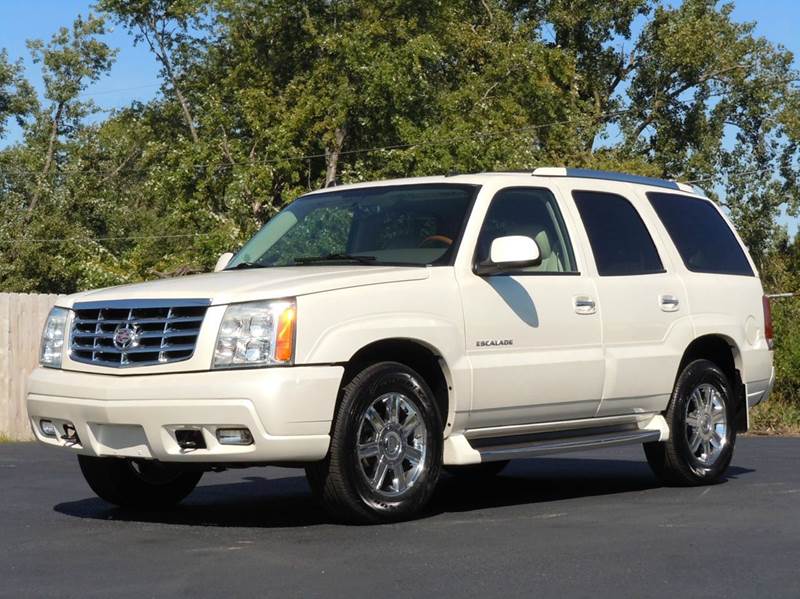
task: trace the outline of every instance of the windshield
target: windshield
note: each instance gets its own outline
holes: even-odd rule
[[[478,187],[468,185],[448,184],[426,184],[366,188],[317,194],[299,198],[269,221],[233,258],[227,269],[331,263],[382,265],[439,265],[451,263],[459,236]]]

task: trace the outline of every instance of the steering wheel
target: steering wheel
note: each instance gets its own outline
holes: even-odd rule
[[[445,235],[432,235],[427,237],[419,243],[418,248],[446,248],[453,244],[453,240]]]

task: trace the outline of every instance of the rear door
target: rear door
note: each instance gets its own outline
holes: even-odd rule
[[[681,355],[692,335],[684,285],[669,261],[669,255],[652,224],[652,209],[628,184],[613,186],[613,192],[588,189],[585,182],[574,182],[570,190],[593,255],[603,328],[603,341],[605,356],[605,378],[602,402],[596,415],[606,416],[663,410],[668,402]]]
[[[747,256],[740,241],[719,209],[708,199],[672,193],[649,191],[646,196],[673,242],[678,254],[675,261],[683,264],[682,276],[686,282],[696,337],[708,334],[725,335],[736,343],[741,361],[738,365],[749,392],[755,394],[768,387],[772,372],[771,356],[766,338],[763,305],[763,290],[753,265]]]

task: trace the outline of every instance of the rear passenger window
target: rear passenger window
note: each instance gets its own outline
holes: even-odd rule
[[[650,274],[664,272],[663,266],[653,241],[640,216],[632,204],[623,197],[615,194],[589,191],[573,191],[573,196],[588,235],[598,272],[602,276],[621,276]]]
[[[753,276],[753,271],[741,246],[728,225],[715,207],[707,200],[673,194],[650,192],[647,196],[679,252],[687,269],[696,272]]]

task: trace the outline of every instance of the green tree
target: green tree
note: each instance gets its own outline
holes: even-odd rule
[[[99,39],[105,32],[102,18],[77,18],[71,28],[61,28],[48,43],[38,40],[28,42],[35,62],[41,66],[44,85],[44,103],[25,126],[23,142],[0,152],[0,211],[2,215],[0,226],[0,249],[4,256],[0,268],[0,283],[5,288],[23,291],[49,290],[70,291],[87,285],[107,282],[103,277],[85,277],[100,263],[111,265],[117,260],[104,246],[89,242],[43,242],[38,240],[54,238],[93,238],[96,220],[81,209],[83,197],[74,194],[77,182],[83,177],[86,166],[75,160],[86,139],[84,119],[97,108],[81,96],[89,84],[100,79],[110,68],[116,52]],[[101,184],[101,179],[93,177],[92,185]]]
[[[642,33],[639,44],[641,66],[634,71],[628,92],[633,110],[623,119],[626,151],[643,154],[659,165],[662,174],[701,180],[713,197],[721,201],[734,219],[757,261],[768,251],[775,232],[775,223],[781,204],[795,214],[800,200],[796,177],[798,167],[797,136],[780,122],[780,117],[788,109],[787,100],[796,94],[792,85],[798,78],[789,52],[753,35],[754,24],[732,22],[733,4],[724,4],[719,8],[710,0],[686,0],[680,7],[659,8]]]
[[[44,96],[50,105],[38,115],[39,131],[47,129],[47,144],[41,169],[34,193],[28,206],[29,213],[36,208],[47,178],[50,174],[57,151],[60,137],[64,135],[69,136],[77,130],[82,119],[94,110],[93,102],[81,100],[80,95],[87,87],[107,73],[113,63],[116,52],[96,37],[105,33],[104,20],[90,15],[85,19],[79,15],[70,29],[62,26],[47,45],[41,40],[28,41],[34,62],[42,65],[42,73],[45,89]]]
[[[72,269],[44,253],[0,268],[0,281],[8,288],[63,290],[209,268],[220,251],[234,248],[284,205],[305,191],[333,182],[566,164],[696,180],[728,210],[766,276],[781,248],[777,211],[798,209],[798,141],[800,137],[800,102],[794,58],[784,49],[756,36],[752,25],[733,21],[731,5],[705,0],[666,3],[658,0],[454,0],[446,2],[399,0],[272,0],[265,2],[226,0],[101,0],[99,7],[155,53],[165,83],[162,94],[146,104],[135,104],[92,126],[59,127],[50,169],[43,169],[57,104],[42,118],[27,121],[24,144],[0,152],[0,206],[9,207],[0,231],[8,236],[93,238],[84,268]],[[12,206],[28,207],[38,189],[47,210],[32,212],[27,227],[14,220]],[[79,252],[77,241],[63,244],[57,256]],[[4,278],[3,268],[17,274]]]
[[[8,52],[4,49],[0,49],[0,140],[5,136],[8,120],[14,118],[19,126],[24,126],[24,119],[37,109],[37,103],[35,93],[32,87],[23,75],[23,66],[20,60],[12,64],[8,60]]]
[[[776,219],[781,207],[796,215],[800,202],[797,174],[800,169],[797,74],[792,53],[754,35],[754,24],[733,22],[733,4],[707,0],[684,0],[681,4],[647,0],[598,3],[590,0],[542,0],[510,4],[521,18],[535,21],[547,33],[546,43],[570,56],[575,65],[575,75],[562,92],[576,94],[588,108],[593,121],[575,129],[587,151],[584,157],[567,154],[564,158],[590,165],[700,182],[711,196],[727,208],[759,265],[777,240]]]
[[[183,118],[194,143],[198,142],[197,126],[189,100],[184,93],[180,70],[182,65],[193,53],[193,49],[200,41],[195,37],[191,36],[189,32],[193,25],[198,25],[207,3],[196,0],[98,0],[97,8],[110,14],[133,34],[135,43],[145,42],[161,66],[162,75],[171,87],[179,104]]]

